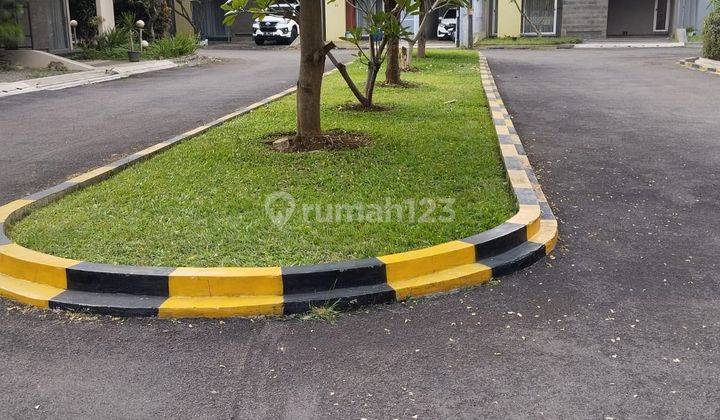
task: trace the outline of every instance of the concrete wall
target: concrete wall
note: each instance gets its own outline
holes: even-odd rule
[[[178,11],[183,9],[180,6],[180,0],[174,0],[174,6],[175,12],[174,16],[175,28],[175,34],[179,34],[192,35],[194,32],[192,25],[183,17],[178,14]],[[192,9],[190,0],[182,0],[182,4],[185,8],[185,11],[189,16],[192,20]]]
[[[101,34],[105,33],[111,30],[115,27],[114,2],[113,0],[96,0],[96,15],[102,18],[100,24],[97,31]]]
[[[692,27],[699,31],[701,31],[704,24],[704,19],[711,12],[710,0],[677,0],[676,2],[675,13],[676,19],[673,27],[684,28]]]
[[[521,27],[522,15],[515,5],[509,0],[498,0],[498,11],[497,9],[498,17],[498,37],[518,37],[521,33]]]
[[[30,23],[33,45],[33,49],[54,52],[65,52],[71,49],[67,48],[56,49],[52,47],[53,25],[60,25],[57,31],[63,33],[70,48],[70,30],[68,15],[69,15],[69,10],[68,0],[62,0],[62,7],[64,10],[65,19],[61,22],[53,22],[51,10],[47,0],[28,0],[28,5],[30,17]]]
[[[346,32],[346,2],[342,0],[337,0],[330,2],[330,0],[325,0],[325,36],[327,41],[339,41],[339,37],[345,36]]]
[[[562,6],[562,24],[560,34],[566,36],[580,36],[584,38],[603,38],[606,36],[608,11],[608,0],[564,0]]]

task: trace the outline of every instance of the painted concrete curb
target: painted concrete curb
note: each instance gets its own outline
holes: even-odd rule
[[[711,67],[697,62],[701,57],[692,57],[686,59],[680,60],[678,63],[690,69],[696,70],[701,72],[705,72],[713,74],[720,75],[720,67]]]
[[[294,92],[292,88],[183,134],[48,189],[0,207],[0,295],[35,306],[121,316],[213,317],[290,314],[304,312],[315,306],[331,304],[340,309],[404,299],[482,283],[528,266],[552,251],[557,239],[557,223],[540,187],[495,84],[485,57],[480,54],[480,72],[509,180],[519,204],[519,211],[505,223],[477,235],[427,248],[373,258],[307,266],[263,267],[189,268],[122,266],[83,262],[44,254],[21,247],[6,236],[7,226],[23,217],[35,208],[46,205],[82,187],[102,181],[128,166],[143,160],[182,141],[196,136],[215,126]]]
[[[98,67],[79,72],[33,79],[9,83],[0,83],[0,98],[21,94],[48,90],[55,91],[75,87],[95,84],[127,78],[134,75],[169,69],[198,66],[199,58],[198,53],[189,56],[163,60],[147,60],[135,65]]]

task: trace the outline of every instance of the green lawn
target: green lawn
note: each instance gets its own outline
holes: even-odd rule
[[[428,246],[478,233],[504,222],[517,208],[508,185],[480,80],[476,51],[429,51],[429,59],[413,62],[421,71],[402,74],[419,88],[377,88],[377,103],[391,107],[390,111],[370,113],[342,110],[342,105],[352,100],[352,95],[336,73],[325,79],[322,102],[323,128],[361,131],[373,138],[370,145],[359,149],[288,154],[271,151],[262,142],[268,134],[294,129],[294,95],[231,121],[94,186],[88,187],[36,212],[12,227],[11,236],[20,244],[55,255],[96,262],[169,266],[257,266],[319,263],[381,255]],[[449,197],[457,200],[452,207],[456,217],[450,222],[408,223],[395,219],[379,223],[348,221],[319,223],[310,211],[311,221],[303,222],[301,205],[359,203],[382,205],[426,198],[440,199]],[[271,223],[265,212],[265,197],[280,190],[292,194],[298,208],[282,230]],[[363,68],[354,64],[350,69],[356,80],[363,80]]]
[[[476,46],[491,46],[495,45],[502,46],[536,46],[549,45],[572,44],[577,44],[582,42],[582,39],[577,37],[555,37],[545,36],[540,38],[536,37],[519,37],[513,38],[509,37],[497,38],[486,38],[476,42]]]

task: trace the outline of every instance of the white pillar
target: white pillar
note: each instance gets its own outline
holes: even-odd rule
[[[103,18],[98,28],[99,33],[102,34],[114,28],[115,24],[114,7],[113,0],[96,0],[96,16]]]

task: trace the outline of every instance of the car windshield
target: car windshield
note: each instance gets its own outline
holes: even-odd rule
[[[451,9],[447,11],[444,16],[445,19],[455,19],[456,17],[456,9]]]

